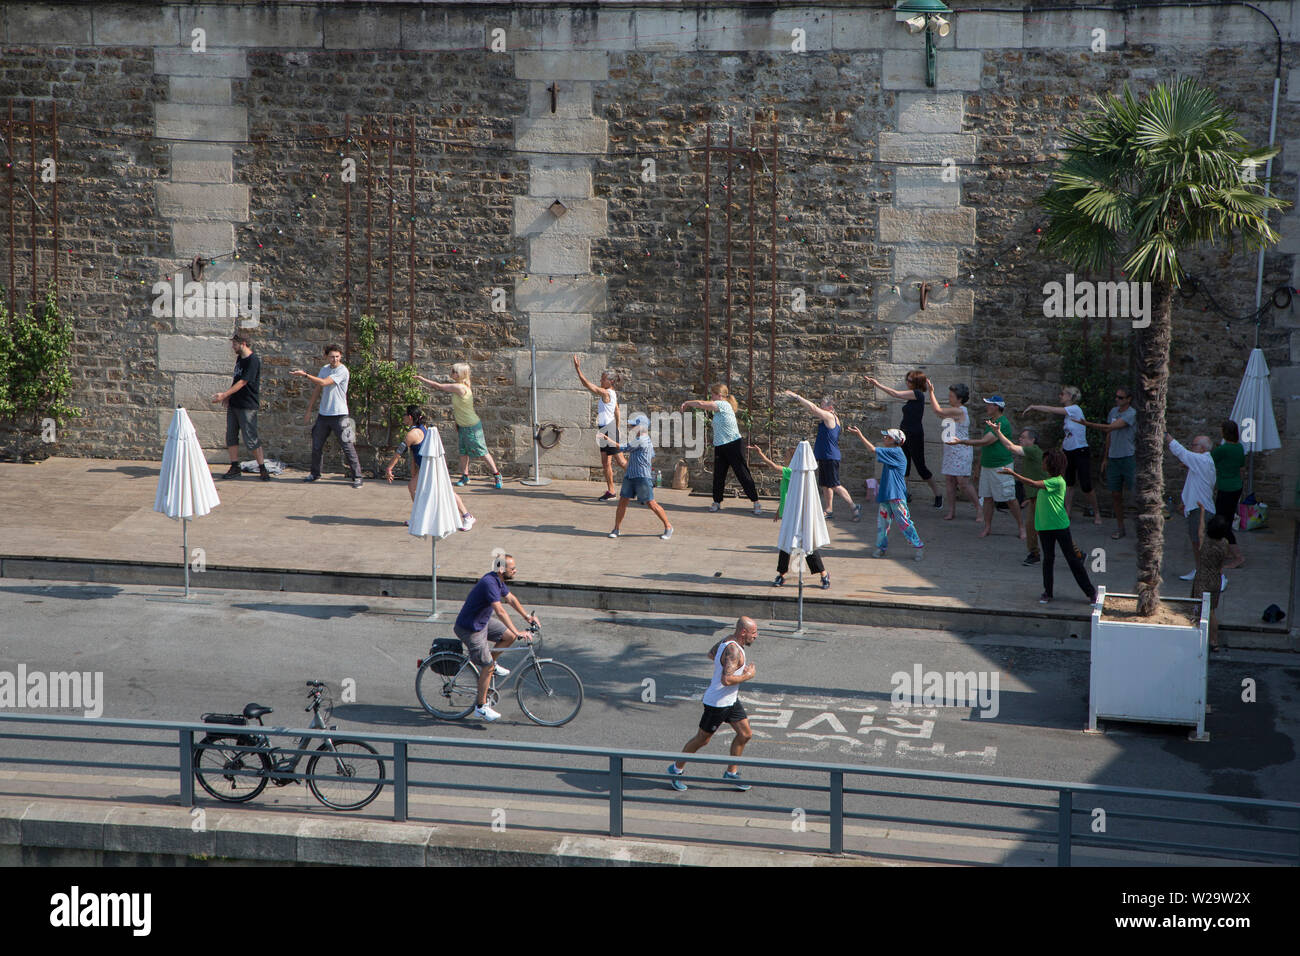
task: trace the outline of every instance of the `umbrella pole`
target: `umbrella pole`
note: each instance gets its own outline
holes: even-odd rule
[[[182,518],[183,534],[183,554],[184,574],[185,588],[184,595],[187,599],[190,595],[189,580],[189,566],[187,536],[187,519]]]
[[[431,613],[427,619],[429,621],[434,621],[438,619],[436,585],[437,580],[436,547],[437,539],[436,535],[430,535],[432,543],[431,577],[432,597]]]
[[[792,633],[799,634],[803,633],[803,556],[796,553],[795,558],[799,560],[798,583],[798,628]]]

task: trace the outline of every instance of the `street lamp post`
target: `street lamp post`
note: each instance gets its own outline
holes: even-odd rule
[[[941,37],[947,36],[950,31],[950,22],[941,14],[951,14],[952,10],[940,0],[903,0],[894,8],[896,13],[910,15],[903,21],[912,34],[925,31],[926,85],[933,88],[936,84],[937,70],[937,53],[934,37],[936,33]]]

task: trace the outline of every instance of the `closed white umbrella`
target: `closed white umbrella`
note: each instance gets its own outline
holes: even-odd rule
[[[791,474],[786,496],[778,540],[778,549],[790,553],[792,561],[797,562],[799,569],[799,629],[802,630],[802,575],[804,555],[818,550],[829,544],[829,537],[816,480],[817,465],[808,441],[800,441],[790,462]]]
[[[189,557],[187,537],[187,520],[207,514],[220,503],[210,471],[192,423],[184,407],[178,406],[168,430],[155,500],[154,510],[182,521],[183,535],[183,561],[185,569],[185,597],[189,597]]]
[[[1281,444],[1273,411],[1268,367],[1262,350],[1256,348],[1251,352],[1245,373],[1230,415],[1240,428],[1242,444],[1248,455],[1280,448]],[[1253,492],[1253,456],[1250,463],[1247,493]]]
[[[420,537],[429,536],[432,542],[432,607],[429,620],[437,619],[436,576],[436,544],[439,539],[447,537],[460,529],[461,520],[447,466],[445,449],[438,428],[430,426],[423,441],[417,447],[420,459],[419,474],[408,527],[409,534]]]

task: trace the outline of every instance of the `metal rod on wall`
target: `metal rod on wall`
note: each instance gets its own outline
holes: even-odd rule
[[[348,177],[343,177],[344,199],[344,233],[345,243],[343,296],[344,300],[345,354],[350,356],[350,325],[352,292],[351,287],[351,206],[350,201],[351,183]],[[350,144],[351,133],[350,114],[345,114],[345,147]]]
[[[706,394],[710,384],[710,333],[711,299],[710,285],[711,261],[710,227],[711,213],[710,203],[711,189],[711,124],[706,124],[705,167],[704,251],[704,339],[703,384]],[[11,185],[11,203],[12,201],[12,183]],[[12,231],[12,213],[11,215],[11,233]]]
[[[414,250],[415,236],[416,168],[416,151],[415,118],[410,116],[409,123],[410,179],[410,193],[408,231],[408,293],[409,309],[408,332],[408,361],[414,365],[415,276],[415,254]]]
[[[37,215],[35,197],[37,187],[36,172],[37,163],[36,150],[36,139],[37,133],[35,104],[33,100],[30,104],[31,166],[30,180],[31,184],[29,195],[31,212],[31,237],[32,241],[31,258],[31,301],[36,302],[37,296],[38,249],[37,244]]]
[[[366,167],[366,313],[373,318],[372,277],[372,193],[373,140],[372,136],[373,120],[372,116],[367,116],[365,121]]]
[[[747,406],[752,415],[754,404],[754,333],[756,284],[755,279],[755,176],[756,172],[754,158],[755,128],[751,123],[749,183],[749,314],[748,341],[748,393]]]
[[[388,220],[387,241],[388,247],[387,258],[388,262],[387,279],[388,302],[387,303],[388,347],[387,358],[392,361],[394,353],[394,239],[396,199],[393,186],[394,179],[393,166],[393,158],[395,131],[393,114],[389,114],[387,141],[388,174],[387,185],[388,199],[387,203],[389,215]]]
[[[732,243],[732,204],[734,145],[734,130],[729,124],[728,133],[726,200],[726,301],[725,307],[726,321],[726,372],[724,381],[729,389],[732,381]]]
[[[771,175],[772,179],[770,244],[771,282],[770,324],[769,337],[770,359],[769,394],[768,402],[770,411],[775,409],[776,333],[777,295],[777,275],[776,242],[777,224],[777,165],[778,159],[776,110],[772,111],[772,164]],[[769,443],[772,436],[769,429]]]
[[[55,175],[52,185],[52,226],[53,248],[53,278],[56,296],[58,295],[59,281],[58,251],[59,245],[58,186],[58,129],[57,102],[52,102],[51,134],[52,138],[52,156],[54,163]]]
[[[13,103],[11,99],[8,104],[8,117],[6,129],[6,142],[9,148],[10,162],[8,166],[9,259],[9,311],[12,316],[15,306],[15,288],[16,284],[15,263],[16,240],[15,233],[14,182],[14,172],[13,161],[17,159],[14,144],[14,128]]]

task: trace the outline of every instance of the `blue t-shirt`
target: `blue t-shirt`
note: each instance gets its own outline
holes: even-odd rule
[[[648,479],[652,478],[651,463],[655,453],[652,441],[648,435],[642,433],[636,440],[620,446],[620,450],[628,454],[628,462],[625,472],[625,477],[635,479]]]
[[[826,426],[824,421],[819,422],[813,449],[814,459],[819,460],[841,460],[841,454],[839,446],[839,437],[843,427],[837,420],[837,424],[833,429]]]
[[[906,498],[906,485],[904,474],[906,467],[906,457],[901,447],[876,447],[876,456],[882,467],[876,500],[882,502],[898,499]]]
[[[741,437],[738,428],[735,412],[728,401],[714,401],[715,411],[712,421],[713,435],[713,442],[716,447],[736,441]]]
[[[455,622],[456,627],[475,632],[483,630],[487,625],[493,613],[493,604],[509,594],[509,588],[496,572],[489,572],[478,581],[469,593]]]

